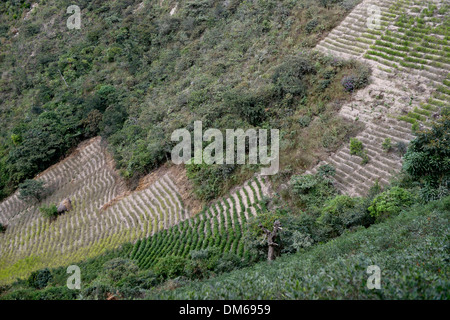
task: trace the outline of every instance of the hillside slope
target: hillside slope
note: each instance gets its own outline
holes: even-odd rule
[[[403,151],[416,132],[449,111],[449,5],[444,1],[367,0],[363,1],[305,0],[215,1],[81,1],[83,28],[67,31],[65,10],[71,1],[36,1],[0,3],[1,78],[0,100],[0,200],[0,223],[8,227],[0,235],[0,285],[28,277],[34,270],[56,268],[110,254],[135,261],[145,272],[167,257],[187,258],[192,251],[218,247],[221,254],[233,254],[239,259],[249,256],[243,240],[247,225],[269,201],[284,201],[297,213],[308,215],[311,208],[298,204],[287,183],[293,174],[317,173],[322,165],[331,164],[336,171],[333,183],[344,195],[365,196],[377,181],[384,187],[401,170]],[[265,272],[263,264],[255,267],[241,291],[238,283],[244,272],[222,277],[227,290],[214,293],[196,284],[174,292],[153,292],[155,297],[280,298],[315,297],[373,297],[373,293],[354,291],[341,282],[322,284],[325,276],[319,272],[310,278],[306,272],[321,270],[314,254],[332,267],[348,276],[339,263],[357,265],[360,258],[372,257],[366,238],[371,238],[382,262],[398,273],[409,271],[386,260],[398,250],[399,262],[407,252],[425,262],[428,248],[431,252],[430,271],[449,273],[440,260],[447,258],[441,253],[448,207],[448,198],[429,215],[421,211],[343,238],[304,254],[305,262],[285,257]],[[192,129],[194,120],[203,120],[204,128],[281,129],[280,174],[268,179],[254,174],[261,168],[250,165],[188,165],[177,171],[167,163],[174,143],[169,137],[178,128]],[[401,282],[398,297],[442,298],[448,293],[440,287],[443,278],[412,268],[412,287],[438,286],[435,291],[420,293],[403,292],[407,282]],[[17,186],[25,179],[44,180],[49,195],[39,203],[26,203],[18,198]],[[42,218],[40,207],[59,203],[67,197],[73,201],[74,209],[52,221]],[[368,28],[366,14],[372,4],[381,8],[380,28]],[[362,153],[355,155],[347,143],[352,136],[362,143]],[[308,289],[288,279],[297,272],[310,282]],[[186,194],[205,207],[190,208]],[[270,280],[290,284],[286,288],[270,287]],[[348,288],[348,293],[338,293],[333,286]],[[276,281],[276,267],[286,271]],[[221,278],[207,282],[215,289]],[[391,248],[384,239],[396,242]],[[321,250],[332,254],[324,259]],[[384,297],[396,297],[389,291]],[[256,283],[263,291],[257,294]]]
[[[18,199],[18,192],[0,204],[0,223],[7,226],[7,230],[0,235],[0,283],[4,283],[29,275],[32,271],[47,267],[56,267],[66,265],[68,261],[79,262],[118,248],[124,244],[147,238],[181,223],[185,221],[198,227],[200,222],[207,219],[209,231],[213,229],[215,224],[225,234],[227,229],[239,228],[249,217],[256,215],[255,205],[270,193],[263,180],[250,181],[240,188],[233,191],[230,196],[214,203],[208,211],[191,219],[192,214],[185,206],[176,184],[176,180],[172,170],[162,174],[151,183],[132,192],[127,190],[112,166],[114,164],[101,142],[101,138],[95,138],[83,143],[67,158],[39,175],[37,179],[44,181],[51,194],[39,203],[28,203]],[[57,204],[66,198],[70,198],[74,207],[71,211],[58,217],[54,222],[40,215],[39,208],[51,204]],[[206,234],[206,229],[197,230]]]
[[[80,1],[82,29],[69,30],[66,25],[69,1],[5,2],[0,4],[1,77],[0,140],[0,199],[5,199],[0,205],[0,222],[8,228],[0,236],[0,281],[10,282],[40,268],[61,266],[68,261],[79,261],[159,233],[187,220],[192,229],[206,219],[212,222],[209,228],[225,232],[229,228],[236,229],[236,240],[230,235],[223,244],[225,249],[238,251],[242,225],[257,212],[257,203],[270,194],[267,180],[253,179],[257,166],[221,165],[187,169],[195,185],[193,190],[183,190],[173,174],[163,175],[142,188],[141,182],[150,174],[157,172],[168,159],[173,145],[169,138],[176,128],[191,128],[194,120],[202,120],[205,128],[277,128],[293,133],[283,147],[297,152],[295,145],[303,144],[304,137],[314,135],[302,157],[295,159],[295,168],[303,168],[326,149],[333,150],[354,126],[335,117],[336,101],[348,99],[350,94],[341,87],[339,78],[359,68],[351,62],[333,64],[332,60],[306,52],[349,13],[354,4],[327,2],[258,1],[251,5],[245,1],[121,1]],[[40,179],[44,181],[49,195],[40,203],[28,204],[18,199],[17,187],[24,179]],[[73,200],[74,209],[52,222],[43,219],[39,209],[46,205],[57,204],[66,198]],[[190,212],[182,197],[187,193],[209,204],[198,218],[191,219],[201,208]],[[312,124],[298,135],[298,117],[308,112]],[[293,156],[286,152],[281,160],[286,167],[291,165]],[[74,154],[69,153],[85,140]]]
[[[401,170],[401,153],[383,151],[382,144],[388,138],[394,150],[397,144],[406,145],[415,136],[413,131],[425,126],[430,126],[430,122],[441,114],[448,113],[450,97],[450,58],[448,41],[450,22],[448,1],[374,1],[366,0],[361,3],[345,18],[343,22],[318,44],[316,49],[322,52],[347,59],[355,59],[373,67],[370,85],[356,93],[351,101],[343,106],[339,113],[343,117],[363,123],[365,127],[356,137],[365,147],[369,160],[366,165],[360,156],[351,154],[349,147],[345,146],[316,166],[311,172],[315,173],[318,167],[326,163],[333,165],[337,169],[336,184],[344,193],[357,196],[365,195],[377,179],[381,185],[387,185],[390,178]],[[377,17],[374,7],[379,9],[379,27],[371,27]]]
[[[404,211],[401,215],[389,221],[344,235],[326,244],[315,246],[306,252],[284,257],[268,265],[266,261],[253,267],[229,273],[210,280],[193,282],[179,289],[155,289],[146,296],[150,299],[303,299],[450,299],[448,236],[450,231],[448,223],[450,216],[450,197],[440,201],[424,206],[417,206]],[[372,290],[367,288],[368,273],[367,267],[376,264],[381,270],[381,290]]]

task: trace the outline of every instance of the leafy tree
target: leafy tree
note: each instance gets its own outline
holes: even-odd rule
[[[289,93],[295,96],[302,96],[306,95],[306,89],[307,89],[304,78],[307,74],[315,73],[315,69],[314,66],[309,59],[303,56],[299,55],[297,56],[292,56],[287,58],[285,62],[278,66],[274,73],[272,80],[279,95],[283,96],[288,93]]]
[[[424,200],[430,200],[440,198],[449,193],[450,185],[450,116],[444,116],[432,125],[431,129],[418,132],[416,137],[411,143],[404,157],[403,168],[414,180],[419,182],[422,186],[422,196]]]
[[[186,265],[185,270],[188,277],[195,279],[199,279],[207,277],[211,272],[216,269],[217,265],[222,254],[219,248],[211,247],[201,250],[194,250],[190,252],[190,259]]]
[[[51,273],[49,269],[45,268],[34,272],[31,274],[27,280],[27,284],[31,287],[37,289],[44,289],[53,278]]]
[[[168,257],[159,258],[153,269],[156,275],[160,276],[166,279],[174,278],[185,275],[185,267],[188,261],[184,258],[176,256],[166,256]]]
[[[325,201],[336,194],[336,190],[334,187],[330,178],[334,173],[330,166],[323,167],[319,168],[318,174],[312,175],[293,175],[290,182],[292,188],[291,190],[295,200],[300,201],[299,205],[310,209],[316,209],[322,206]]]
[[[42,199],[45,192],[44,183],[44,181],[38,180],[29,180],[31,179],[25,181],[19,185],[19,199],[20,199],[27,202],[36,201],[40,202]]]
[[[193,182],[195,187],[194,191],[200,199],[211,200],[219,196],[221,190],[224,184],[230,177],[233,173],[236,167],[235,165],[229,165],[225,164],[221,165],[217,164],[209,165],[203,162],[202,164],[193,164],[195,163],[186,164],[187,177]]]
[[[101,123],[103,115],[99,111],[95,109],[90,112],[85,119],[83,119],[81,123],[85,129],[85,136],[88,137],[93,137],[98,134],[99,128],[99,124]]]
[[[102,135],[107,137],[120,130],[122,127],[127,115],[126,111],[124,107],[120,105],[114,105],[107,107],[103,115],[102,120],[99,124],[101,131]]]
[[[408,191],[402,188],[398,187],[394,187],[386,191],[385,191],[374,198],[371,205],[368,209],[372,217],[376,217],[378,220],[387,218],[398,214],[404,208],[412,204],[413,202],[413,198],[412,194]]]
[[[23,135],[23,141],[10,152],[8,161],[9,163],[9,179],[17,183],[36,174],[36,173],[44,170],[52,163],[60,158],[64,150],[76,142],[76,138],[80,135],[79,128],[80,124],[78,118],[72,114],[76,112],[75,106],[67,105],[59,105],[56,111],[46,112],[39,115],[39,117],[32,121],[26,129]]]
[[[372,222],[367,211],[367,207],[360,198],[353,198],[346,195],[337,195],[337,196],[325,202],[324,206],[320,211],[320,215],[317,222],[321,229],[320,232],[327,238],[333,238],[338,236],[351,227],[359,225],[368,225]]]
[[[138,266],[132,261],[128,259],[118,258],[109,261],[105,263],[103,268],[105,272],[105,275],[113,284],[126,277],[136,274],[139,270]]]
[[[225,105],[235,112],[240,115],[240,117],[246,121],[250,124],[255,126],[261,124],[265,120],[267,116],[265,110],[266,106],[264,102],[265,100],[264,98],[253,93],[244,92],[242,90],[238,91],[234,91],[230,92],[225,95],[224,100]]]

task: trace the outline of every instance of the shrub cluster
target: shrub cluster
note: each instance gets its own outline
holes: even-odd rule
[[[412,194],[408,191],[402,188],[398,187],[393,187],[390,189],[385,191],[374,198],[371,205],[368,209],[371,216],[380,219],[385,219],[393,216],[398,214],[404,208],[410,206],[413,202],[413,198]]]
[[[363,88],[368,85],[369,82],[370,70],[367,66],[359,66],[356,72],[352,74],[345,76],[341,79],[341,83],[345,90],[349,92]]]
[[[48,206],[43,206],[39,208],[39,210],[45,219],[46,218],[52,220],[56,219],[57,215],[58,217],[58,213],[57,206],[54,204],[52,204]]]
[[[364,164],[368,163],[369,159],[369,158],[365,149],[364,148],[363,143],[356,138],[351,138],[350,141],[350,154],[352,155],[356,155],[362,158],[362,164]]]
[[[36,289],[40,289],[45,288],[52,279],[52,275],[49,269],[45,268],[34,272],[31,274],[27,280],[27,284],[31,287]]]
[[[440,198],[449,194],[450,186],[450,116],[444,116],[435,123],[431,129],[418,132],[416,138],[411,142],[407,151],[404,156],[403,167],[404,171],[415,181],[419,182],[421,186],[422,199],[426,201]]]
[[[299,201],[299,206],[309,209],[313,209],[322,205],[325,200],[335,195],[337,191],[335,189],[332,183],[331,177],[334,175],[335,171],[331,166],[327,165],[319,168],[318,173],[314,175],[293,175],[290,182],[293,197]]]

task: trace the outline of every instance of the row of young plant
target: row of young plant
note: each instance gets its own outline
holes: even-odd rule
[[[149,278],[153,286],[167,280],[181,276],[192,278],[201,278],[214,274],[229,271],[235,268],[247,265],[253,260],[248,251],[245,250],[244,241],[247,223],[256,214],[266,210],[265,201],[263,197],[262,181],[254,179],[233,196],[218,202],[204,210],[195,217],[184,221],[177,225],[157,233],[151,237],[123,245],[121,249],[111,250],[97,257],[78,264],[82,270],[84,280],[86,271],[90,274],[87,281],[92,277],[100,282],[105,279],[102,275],[105,271],[103,265],[114,265],[122,271],[121,280],[127,273],[123,269],[130,268],[140,280]],[[64,268],[51,269],[51,276],[48,276],[47,269],[42,269],[32,273],[30,277],[24,280],[18,280],[12,287],[20,287],[16,294],[44,297],[48,297],[49,291],[53,294],[72,299],[77,297],[66,290],[63,275]],[[116,292],[111,288],[94,282],[83,289],[82,295],[87,298],[106,298],[110,292]],[[136,288],[130,291],[124,286],[120,285],[122,294],[136,294]],[[36,278],[46,278],[47,282],[35,282]],[[102,266],[97,266],[98,262],[102,260]],[[34,290],[41,290],[40,295]],[[239,211],[239,208],[248,212]],[[7,285],[3,289],[11,287]]]
[[[236,197],[231,196],[202,211],[194,218],[186,220],[176,226],[158,233],[151,237],[142,240],[138,240],[130,254],[129,258],[136,261],[141,268],[145,269],[150,268],[156,264],[159,259],[168,256],[175,256],[184,258],[188,257],[189,253],[194,250],[200,250],[212,247],[217,247],[221,253],[232,253],[237,255],[242,258],[248,258],[248,252],[245,251],[242,239],[244,230],[247,223],[248,218],[253,215],[252,210],[257,213],[261,211],[261,206],[264,207],[264,202],[258,201],[252,203],[247,190],[242,188],[242,193],[236,191]],[[258,179],[254,179],[256,190],[250,182],[248,185],[255,198],[261,198],[261,185]]]
[[[367,52],[365,57],[394,68],[404,67],[422,70],[428,70],[433,73],[437,72],[434,68],[444,68],[450,62],[448,51],[448,28],[445,27],[448,23],[445,18],[443,24],[439,21],[429,20],[438,26],[435,29],[425,24],[422,17],[416,16],[408,16],[399,10],[390,10],[398,16],[393,26],[399,27],[395,31],[387,30],[383,32],[375,31],[375,35],[379,37],[370,37],[375,41]],[[440,13],[443,14],[448,11],[448,7],[444,5],[440,9]],[[444,39],[434,36],[434,34],[444,35]],[[428,11],[424,7],[422,11]]]

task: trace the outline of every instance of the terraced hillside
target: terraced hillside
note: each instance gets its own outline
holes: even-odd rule
[[[349,145],[345,146],[320,163],[309,172],[314,173],[321,164],[329,163],[336,168],[336,185],[344,192],[351,195],[364,195],[377,179],[383,186],[401,167],[401,153],[383,150],[382,143],[388,139],[393,147],[402,150],[413,137],[413,131],[425,126],[429,127],[431,121],[448,111],[450,98],[450,47],[448,43],[450,18],[448,14],[450,8],[447,1],[395,1],[391,0],[373,1],[366,0],[357,6],[338,27],[317,45],[316,49],[337,57],[347,59],[356,59],[372,66],[373,71],[370,85],[354,94],[352,101],[344,106],[340,111],[341,116],[364,123],[365,127],[356,137],[363,145],[368,157],[367,164],[359,155],[351,155]],[[373,13],[377,13],[376,8],[379,9],[379,26],[375,25]]]
[[[243,232],[243,227],[249,218],[256,216],[263,206],[263,197],[270,195],[266,183],[259,177],[247,182],[243,187],[233,191],[230,195],[215,203],[194,217],[144,240],[136,242],[128,257],[138,262],[139,267],[144,269],[152,267],[159,258],[171,255],[181,257],[187,257],[191,250],[198,250],[210,247],[218,247],[222,253],[233,253],[242,257],[246,254],[242,240]]]
[[[223,237],[225,230],[233,229],[229,239],[233,239],[232,248],[227,241],[223,244],[227,249],[236,251],[235,245],[240,244],[240,225],[257,212],[257,206],[252,206],[268,193],[267,188],[257,180],[232,193],[230,197],[219,202],[210,209],[191,219],[189,210],[185,208],[177,187],[168,173],[141,190],[127,193],[121,180],[113,170],[112,163],[99,137],[84,143],[68,158],[36,177],[46,182],[46,187],[53,193],[38,205],[30,205],[20,200],[17,193],[0,204],[0,222],[8,227],[6,232],[0,236],[0,282],[13,280],[39,268],[59,266],[97,256],[105,251],[117,248],[122,244],[146,238],[164,231],[157,239],[161,239],[167,234],[173,234],[175,229],[171,227],[186,221],[177,228],[184,232],[193,233],[203,239],[202,230],[208,240],[219,229]],[[68,196],[73,202],[73,209],[52,222],[42,217],[39,211],[40,206],[59,202]],[[193,243],[183,249],[204,245],[188,237]],[[159,256],[168,250],[145,251]],[[178,245],[182,237],[169,242],[173,245]]]
[[[6,232],[0,238],[1,247],[0,279],[4,280],[21,276],[38,267],[59,265],[97,255],[106,250],[114,248],[123,243],[145,237],[187,218],[188,212],[184,210],[175,186],[167,175],[144,190],[130,194],[126,193],[122,182],[113,170],[111,161],[103,147],[99,137],[82,144],[69,158],[41,173],[37,178],[45,181],[47,187],[53,193],[38,205],[29,205],[18,199],[17,193],[0,204],[0,222],[9,226]],[[52,222],[42,217],[38,208],[45,204],[58,203],[67,197],[73,201],[73,210]],[[101,210],[109,202],[107,209]]]

